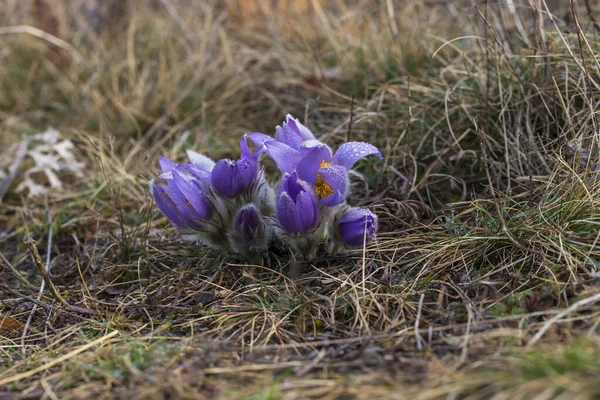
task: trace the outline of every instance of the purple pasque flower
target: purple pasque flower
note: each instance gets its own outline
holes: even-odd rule
[[[257,208],[254,205],[250,204],[239,209],[234,221],[234,228],[239,237],[246,242],[252,241],[264,227],[264,222]]]
[[[245,205],[239,209],[233,223],[233,226],[236,237],[236,239],[240,241],[240,245],[245,245],[251,247],[255,244],[264,241],[266,229],[267,229],[266,225],[258,209],[254,204],[250,203],[250,204]]]
[[[286,119],[282,125],[276,127],[275,138],[265,134],[256,132],[248,133],[244,135],[243,142],[247,138],[253,141],[259,148],[261,152],[266,150],[271,158],[280,160],[284,165],[282,169],[291,173],[297,163],[301,160],[302,156],[306,154],[314,147],[322,143],[316,139],[313,133],[296,119],[287,113]]]
[[[305,233],[314,228],[317,224],[319,217],[319,211],[318,198],[312,187],[305,182],[299,179],[297,173],[293,172],[285,175],[280,186],[276,203],[276,209],[277,217],[281,226],[286,232],[294,234]]]
[[[211,184],[220,195],[230,198],[233,198],[244,192],[248,191],[254,182],[257,174],[257,164],[253,159],[242,159],[235,161],[228,159],[223,159],[218,161],[212,171],[211,176]]]
[[[218,193],[226,197],[233,198],[244,192],[249,191],[252,186],[256,181],[259,170],[259,159],[260,155],[264,150],[264,146],[260,145],[253,153],[249,147],[244,135],[240,142],[241,156],[239,160],[235,161],[228,159],[219,160],[214,167],[210,179],[211,183]],[[259,133],[253,133],[256,135],[263,135]]]
[[[212,205],[207,197],[205,188],[201,180],[192,171],[189,164],[183,164],[177,165],[164,158],[159,161],[164,172],[161,176],[167,183],[167,185],[162,185],[151,182],[151,192],[160,211],[172,222],[180,228],[197,228],[201,227],[203,221],[207,221],[212,217],[213,211]]]
[[[349,186],[348,170],[360,159],[372,154],[378,155],[379,159],[383,158],[377,147],[365,142],[351,142],[342,144],[334,154],[329,146],[317,140],[310,130],[288,114],[283,125],[276,128],[275,141],[270,136],[260,133],[250,133],[245,135],[269,155],[278,165],[283,172],[290,174],[295,171],[300,179],[310,184],[320,199],[320,203],[327,206],[333,206],[343,203],[349,191]]]
[[[359,248],[373,239],[378,227],[378,217],[368,209],[360,208],[351,208],[343,213],[335,222],[336,235],[343,244],[350,248]]]
[[[266,141],[264,145],[265,151],[278,165],[283,172],[288,173],[297,172],[299,178],[312,186],[320,199],[320,203],[327,206],[334,206],[343,202],[349,191],[349,182],[348,171],[359,159],[375,153],[379,158],[383,158],[377,148],[369,143],[361,142],[351,142],[341,145],[333,155],[330,146],[321,143],[309,148],[303,148],[297,150],[281,142],[275,141]]]
[[[376,154],[379,158],[383,158],[381,154],[377,148],[369,143],[361,142],[351,142],[342,144],[334,154],[329,146],[323,144],[319,144],[311,148],[301,159],[295,167],[300,179],[304,180],[313,186],[315,191],[320,199],[320,203],[327,206],[334,206],[343,203],[348,194],[350,185],[349,181],[348,172],[358,160],[372,154]]]

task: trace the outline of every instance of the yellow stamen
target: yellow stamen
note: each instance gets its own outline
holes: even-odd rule
[[[325,198],[329,196],[335,192],[331,187],[323,178],[319,172],[317,175],[314,187],[315,191],[320,198]],[[323,160],[320,165],[320,168],[326,167],[332,164]]]

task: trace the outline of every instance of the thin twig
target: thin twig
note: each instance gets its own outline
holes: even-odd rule
[[[353,115],[355,99],[355,95],[353,92],[352,96],[350,114],[350,118],[349,125],[346,138],[346,142],[349,142],[351,137],[352,131],[353,119]]]
[[[46,284],[50,290],[52,295],[61,305],[65,306],[69,305],[67,301],[62,297],[52,282],[49,275],[47,270],[45,269],[44,264],[38,251],[36,245],[36,241],[30,238],[25,242],[29,249],[32,254],[35,263],[43,277]]]
[[[169,14],[178,25],[184,34],[187,40],[192,43],[196,40],[194,35],[185,22],[175,6],[174,6],[170,0],[160,0],[163,5],[167,10]]]
[[[575,9],[575,5],[572,0],[569,0],[572,14],[573,20],[575,24],[575,29],[577,34],[578,42],[580,53],[582,65],[583,66],[586,77],[590,77],[590,74],[587,65],[584,53],[583,46],[583,38],[582,31],[577,14]]]
[[[40,29],[27,25],[18,25],[20,26],[0,27],[0,35],[5,34],[28,34],[41,39],[55,46],[63,49],[70,53],[73,58],[78,64],[83,63],[84,59],[71,45],[63,40]]]
[[[472,306],[468,302],[465,306],[468,314],[468,317],[466,329],[462,346],[460,361],[463,362],[465,361],[468,355],[468,347],[469,341],[471,334],[471,330],[473,315]]]
[[[417,314],[415,322],[415,328],[414,330],[417,347],[419,351],[422,350],[422,346],[421,339],[419,333],[419,326],[422,309],[424,298],[424,293],[422,293],[419,300]]]
[[[396,21],[394,10],[394,6],[392,2],[392,0],[386,0],[388,18],[393,37],[397,37],[398,35],[398,27]]]
[[[579,301],[571,305],[570,307],[559,313],[552,318],[548,320],[530,341],[527,345],[527,347],[533,346],[545,333],[550,327],[560,319],[566,315],[584,306],[600,301],[600,292],[594,295],[585,299]]]
[[[34,286],[26,280],[14,266],[6,259],[4,255],[0,252],[0,261],[5,264],[16,279],[20,282],[26,287],[31,289],[35,287]]]
[[[47,221],[48,227],[49,233],[48,231],[47,248],[46,261],[44,271],[49,275],[51,255],[51,251],[53,231],[53,227],[52,220],[48,204],[48,200],[46,196],[44,200]],[[24,356],[26,351],[25,340],[28,330],[34,315],[37,309],[37,304],[34,303],[22,332],[21,338],[22,352]],[[39,290],[37,298],[38,301],[41,300],[45,286],[45,280],[42,280]]]

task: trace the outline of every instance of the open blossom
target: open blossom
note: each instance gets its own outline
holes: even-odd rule
[[[297,234],[307,232],[316,227],[319,215],[318,200],[316,195],[307,183],[299,180],[296,172],[285,176],[282,181],[277,198],[277,217],[282,228],[288,233]]]
[[[318,196],[322,205],[333,206],[343,203],[349,192],[349,183],[348,170],[360,159],[373,154],[383,158],[376,146],[363,142],[351,142],[341,145],[334,154],[330,147],[316,139],[312,133],[295,119],[288,115],[282,128],[277,126],[275,140],[269,139],[268,135],[251,133],[246,136],[263,148],[266,153],[274,160],[283,172],[288,173],[297,172],[299,178],[311,185]]]
[[[336,233],[340,241],[346,246],[350,248],[357,248],[362,247],[364,243],[367,243],[373,239],[378,227],[378,220],[376,215],[367,209],[359,208],[352,208],[342,214],[340,218],[336,222]]]

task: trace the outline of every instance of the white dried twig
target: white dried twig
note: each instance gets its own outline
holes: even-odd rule
[[[51,250],[52,246],[53,226],[52,219],[49,208],[47,198],[45,198],[45,209],[47,217],[48,231],[47,247],[46,258],[44,267],[46,274],[50,273]],[[27,320],[25,325],[23,331],[21,338],[22,352],[25,357],[25,350],[26,352],[25,340],[27,332],[32,320],[34,314],[37,308],[37,303],[34,303]],[[42,295],[44,291],[45,285],[45,279],[42,279],[38,292],[37,301],[40,301]]]
[[[573,304],[569,307],[561,312],[557,314],[552,318],[548,320],[530,341],[527,345],[527,347],[533,346],[545,333],[550,327],[566,315],[584,306],[600,301],[600,293],[594,295],[587,298],[581,300]]]
[[[85,163],[77,161],[73,152],[74,144],[68,139],[61,140],[60,132],[51,128],[45,132],[32,136],[9,148],[0,155],[0,176],[2,180],[0,184],[0,203],[10,186],[16,179],[20,181],[16,189],[17,193],[27,190],[28,197],[48,196],[50,190],[60,190],[63,186],[59,174],[65,172],[71,173],[78,177],[83,177],[83,170]],[[23,171],[18,170],[28,156],[35,164]],[[50,187],[36,181],[35,174],[44,174]]]

